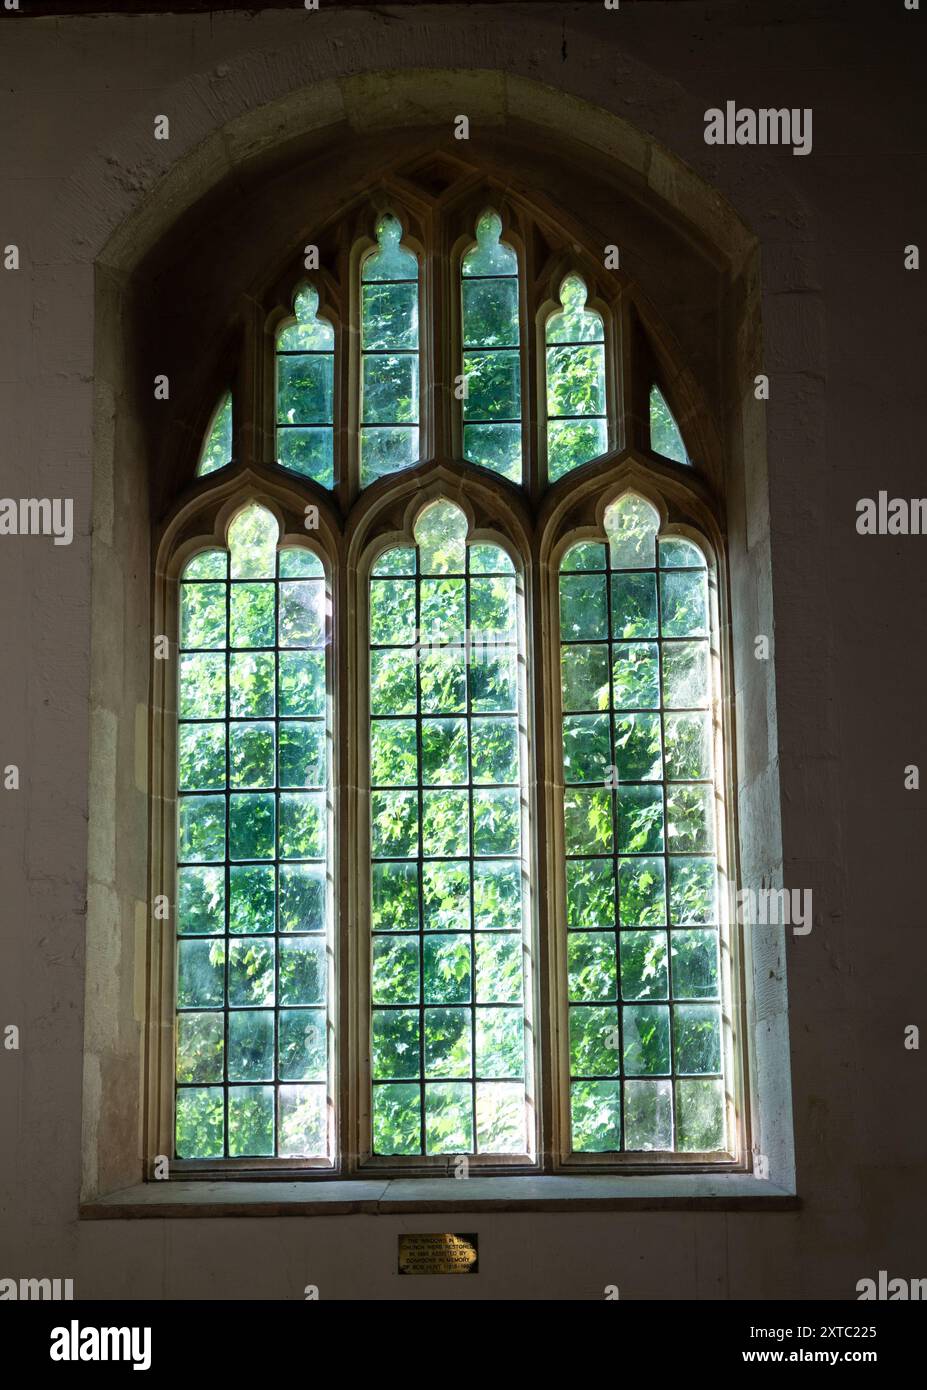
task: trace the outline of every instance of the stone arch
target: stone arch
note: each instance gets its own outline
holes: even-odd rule
[[[179,240],[204,229],[240,185],[275,187],[327,147],[352,153],[355,171],[372,165],[377,150],[401,132],[410,159],[429,157],[460,109],[482,127],[477,154],[505,166],[513,154],[541,144],[545,164],[558,157],[575,161],[576,179],[598,181],[599,194],[585,212],[596,234],[607,229],[609,191],[619,191],[631,225],[652,228],[701,272],[698,290],[704,301],[716,290],[725,310],[714,320],[727,365],[712,381],[704,446],[714,456],[717,490],[725,492],[733,627],[753,631],[755,611],[771,615],[771,587],[766,546],[755,547],[766,531],[766,455],[762,409],[752,398],[752,379],[760,359],[757,240],[730,204],[677,156],[609,110],[516,72],[452,66],[449,34],[448,68],[377,68],[370,52],[366,71],[348,71],[347,55],[335,61],[344,71],[334,78],[330,51],[305,42],[288,54],[253,51],[209,75],[200,73],[160,96],[158,107],[170,107],[176,138],[161,145],[151,139],[146,116],[120,130],[108,152],[97,152],[70,182],[36,254],[47,262],[75,256],[95,264],[94,340],[87,344],[87,367],[94,374],[94,598],[92,628],[92,787],[87,925],[88,1042],[85,1057],[84,1192],[93,1194],[137,1181],[151,1155],[146,1152],[145,1107],[137,1097],[145,1026],[152,1035],[162,1025],[146,1017],[139,991],[121,980],[101,994],[101,965],[129,927],[136,979],[151,967],[146,869],[151,764],[158,751],[149,744],[152,627],[152,530],[163,520],[174,488],[161,489],[150,403],[143,400],[151,360],[139,342],[138,326],[152,310],[151,286],[177,259]],[[260,307],[249,292],[263,273],[246,243],[230,250],[224,285],[237,285],[232,314],[228,295],[215,291],[206,314],[214,361],[200,362],[188,397],[208,413],[243,332],[265,330]],[[639,229],[626,269],[656,308],[641,315],[658,349],[685,365],[694,360],[685,336],[668,337],[658,287],[660,259],[648,259]],[[775,718],[774,672],[744,666],[745,708]],[[775,812],[770,844],[755,850],[756,877],[782,860],[778,841],[778,781],[773,767],[762,789]],[[701,363],[681,370],[676,389],[695,417],[704,382],[698,379]],[[249,422],[236,452],[246,467],[263,465]],[[197,432],[198,416],[175,419],[172,440],[178,444]],[[114,632],[112,594],[119,593],[127,639]],[[760,1135],[761,1148],[776,1169],[777,1139]],[[788,1141],[779,1142],[779,1174],[790,1161]],[[471,35],[455,61],[462,62],[479,46]],[[389,36],[378,61],[396,51],[401,38]],[[238,415],[249,419],[248,382]],[[741,816],[750,815],[751,790],[741,800]],[[99,846],[116,842],[111,864]],[[642,82],[650,70],[630,64]],[[762,744],[765,729],[747,732]]]
[[[117,276],[127,275],[185,213],[236,170],[271,159],[282,148],[298,154],[310,148],[318,134],[346,127],[360,133],[439,125],[468,103],[472,121],[496,130],[520,124],[551,135],[566,130],[577,131],[576,142],[608,159],[673,219],[681,217],[714,253],[738,269],[753,248],[755,237],[732,205],[676,155],[622,117],[558,87],[491,68],[389,68],[332,77],[332,63],[319,64],[318,44],[304,43],[287,59],[254,51],[236,63],[190,77],[159,95],[156,104],[177,112],[170,141],[154,142],[146,115],[121,127],[103,149],[95,150],[69,180],[35,250],[39,260],[59,259],[68,247]],[[638,64],[640,81],[667,86],[655,71]]]

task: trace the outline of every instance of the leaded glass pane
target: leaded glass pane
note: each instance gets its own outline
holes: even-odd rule
[[[379,557],[370,581],[371,695],[370,708],[373,1148],[378,1155],[527,1154],[530,1148],[530,951],[525,904],[527,876],[521,825],[525,800],[522,696],[514,676],[519,654],[518,581],[509,558],[495,545],[466,546],[467,520],[457,507],[443,500],[424,509],[416,525],[416,549],[398,548]]]
[[[196,472],[198,476],[204,476],[226,466],[232,460],[232,393],[226,393],[220,401],[213,415],[204,440]]]
[[[180,581],[181,634],[178,751],[178,868],[176,913],[178,934],[176,1155],[181,1159],[285,1157],[331,1160],[333,1075],[331,970],[333,921],[326,801],[329,793],[329,725],[326,690],[325,575],[319,558],[306,549],[277,550],[278,525],[268,510],[251,504],[229,526],[229,550],[202,552],[189,562]]]
[[[334,486],[334,388],[335,338],[333,326],[318,314],[319,293],[312,285],[303,287],[297,294],[294,303],[295,322],[286,323],[278,333],[276,343],[276,444],[278,461],[282,466],[311,479],[327,489]]]
[[[419,351],[419,293],[417,256],[402,245],[403,228],[396,217],[387,213],[376,226],[377,249],[366,254],[361,266],[360,484],[365,487],[387,474],[410,467],[418,461],[420,452]]]
[[[561,309],[548,319],[546,329],[547,467],[549,482],[554,481],[607,450],[608,442],[606,403],[604,328],[601,315],[586,309],[587,287],[575,273],[565,279],[561,288]]]
[[[690,463],[679,428],[660,389],[654,384],[650,390],[649,405],[650,445],[655,452],[682,464]]]
[[[463,257],[461,269],[461,293],[463,368],[465,394],[463,402],[464,454],[470,460],[519,483],[522,477],[521,415],[521,360],[518,261],[515,251],[500,241],[502,226],[500,216],[490,209],[479,218],[476,229],[477,244]]]
[[[570,1082],[572,1148],[582,1153],[723,1151],[727,1146],[719,927],[717,904],[716,779],[713,757],[709,603],[705,555],[692,541],[673,537],[657,541],[660,517],[650,503],[628,494],[606,512],[607,545],[583,541],[568,549],[561,566],[560,589]]]

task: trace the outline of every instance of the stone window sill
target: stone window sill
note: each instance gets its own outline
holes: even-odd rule
[[[748,1174],[701,1174],[665,1176],[492,1176],[458,1180],[451,1178],[406,1178],[309,1181],[166,1181],[140,1184],[81,1204],[80,1219],[178,1218],[433,1213],[679,1210],[798,1210],[799,1197]]]

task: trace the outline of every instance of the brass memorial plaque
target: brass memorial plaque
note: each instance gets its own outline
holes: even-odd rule
[[[478,1234],[417,1233],[398,1235],[398,1270],[400,1274],[413,1275],[465,1274],[478,1272]]]

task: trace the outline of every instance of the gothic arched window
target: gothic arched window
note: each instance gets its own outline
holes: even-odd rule
[[[453,1159],[493,1171],[742,1164],[731,898],[720,525],[652,371],[657,350],[635,354],[634,287],[520,197],[468,186],[430,208],[389,190],[299,243],[316,253],[270,281],[241,386],[220,398],[197,460],[197,492],[166,542],[164,570],[176,599],[178,685],[163,701],[175,758],[176,853],[163,861],[163,885],[176,917],[173,1150],[181,1170],[447,1171]]]

